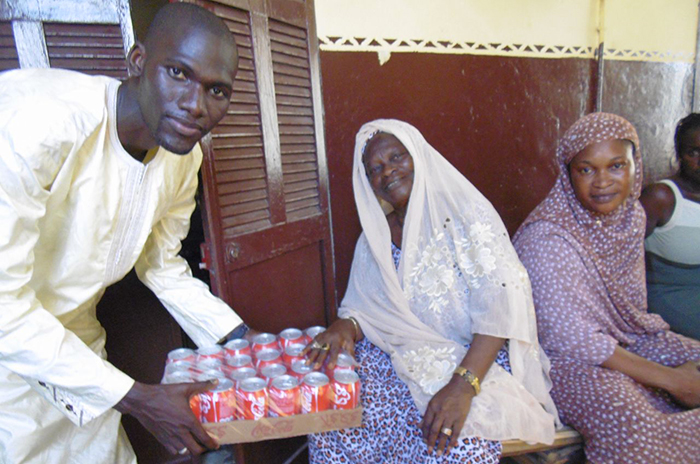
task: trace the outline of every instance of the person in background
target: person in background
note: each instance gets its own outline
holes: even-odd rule
[[[148,385],[135,381],[106,361],[104,331],[95,316],[95,307],[106,287],[120,280],[135,266],[140,280],[152,290],[197,345],[210,345],[228,334],[233,338],[245,334],[246,326],[228,306],[211,294],[205,284],[193,278],[185,261],[178,255],[181,240],[187,235],[202,154],[197,142],[223,118],[228,108],[239,61],[234,38],[224,23],[210,12],[190,4],[173,3],[160,9],[143,43],[136,43],[126,58],[130,76],[124,83],[110,78],[54,69],[11,70],[0,75],[0,356],[0,463],[132,463],[137,460],[120,424],[121,413],[133,415],[172,452],[197,454],[218,446],[198,422],[189,407],[189,396],[210,387],[211,383]]]
[[[363,427],[309,436],[311,463],[366,463],[405,464],[482,462],[498,463],[503,439],[522,439],[532,442],[553,443],[557,412],[549,395],[548,361],[539,346],[529,280],[513,249],[502,221],[490,203],[409,124],[394,120],[378,120],[363,125],[356,138],[353,172],[355,199],[363,231],[356,247],[348,289],[339,311],[340,318],[306,348],[310,362],[318,366],[327,359],[332,369],[341,349],[358,356],[363,411]],[[382,204],[393,210],[385,216]]]
[[[586,460],[592,464],[652,462],[658,464],[697,463],[700,456],[700,442],[697,438],[700,430],[700,343],[670,331],[659,315],[647,313],[644,266],[644,212],[638,201],[642,184],[642,160],[636,131],[630,123],[616,114],[594,113],[581,118],[564,135],[556,152],[560,173],[548,196],[528,217],[514,236],[514,244],[531,279],[541,344],[551,361],[552,395],[563,422],[577,429],[584,437]]]
[[[681,163],[679,172],[670,178],[651,185],[643,190],[640,200],[646,213],[646,258],[647,295],[649,310],[662,316],[675,332],[700,340],[700,114],[692,113],[678,123],[674,137],[677,160]]]

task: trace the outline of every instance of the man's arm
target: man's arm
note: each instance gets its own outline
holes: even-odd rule
[[[675,208],[675,198],[673,192],[670,187],[664,184],[652,184],[644,189],[640,197],[640,201],[646,213],[646,227],[645,238],[652,234],[655,228],[665,225],[670,219]]]

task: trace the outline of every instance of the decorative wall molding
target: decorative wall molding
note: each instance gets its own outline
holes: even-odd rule
[[[401,52],[448,54],[460,54],[549,58],[577,58],[592,59],[596,57],[597,47],[558,45],[461,42],[434,40],[374,38],[356,37],[327,37],[319,37],[321,51],[366,52],[390,53]],[[678,62],[693,62],[695,54],[687,52],[676,52],[621,49],[611,49],[605,48],[605,59],[633,61]]]

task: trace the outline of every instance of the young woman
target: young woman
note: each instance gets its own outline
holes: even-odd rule
[[[675,139],[676,156],[680,164],[680,171],[670,178],[651,185],[644,190],[640,198],[647,216],[645,245],[647,253],[647,285],[649,310],[662,316],[673,330],[693,338],[700,340],[700,114],[692,113],[680,121],[676,128]]]
[[[515,247],[531,278],[540,339],[551,361],[552,395],[563,422],[573,426],[584,436],[587,461],[591,463],[696,463],[699,457],[700,403],[700,343],[669,331],[668,326],[659,316],[646,312],[643,236],[645,223],[644,213],[638,201],[641,189],[642,169],[637,134],[629,122],[613,114],[595,113],[581,118],[564,134],[557,152],[560,174],[548,196],[528,217],[514,237]]]
[[[356,248],[348,289],[339,311],[340,318],[308,346],[311,362],[321,363],[329,353],[333,364],[340,348],[356,353],[362,385],[361,400],[364,408],[363,427],[310,436],[311,463],[403,464],[446,463],[498,463],[502,440],[514,438],[551,444],[557,415],[548,393],[547,360],[539,347],[529,282],[500,219],[490,203],[411,126],[400,121],[380,120],[365,124],[357,135],[353,173],[355,198],[363,231]],[[386,217],[380,202],[392,210]]]

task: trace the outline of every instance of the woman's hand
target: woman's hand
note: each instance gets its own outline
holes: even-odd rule
[[[428,446],[429,453],[433,453],[433,448],[437,445],[438,456],[449,452],[458,442],[459,436],[469,412],[472,400],[475,395],[474,388],[466,381],[458,376],[453,375],[449,383],[434,395],[427,407],[421,426],[424,441]],[[442,432],[445,428],[453,430],[451,434],[447,435]]]
[[[672,383],[667,390],[674,398],[679,403],[688,408],[695,408],[700,406],[700,371],[698,366],[698,362],[689,361],[679,366],[673,368],[673,379]]]
[[[354,349],[356,332],[354,324],[349,319],[337,319],[327,330],[318,334],[310,344],[301,353],[307,357],[307,364],[313,364],[315,369],[319,368],[329,356],[328,369],[334,369],[338,355],[341,351],[345,350],[348,354],[354,358],[355,354]]]

